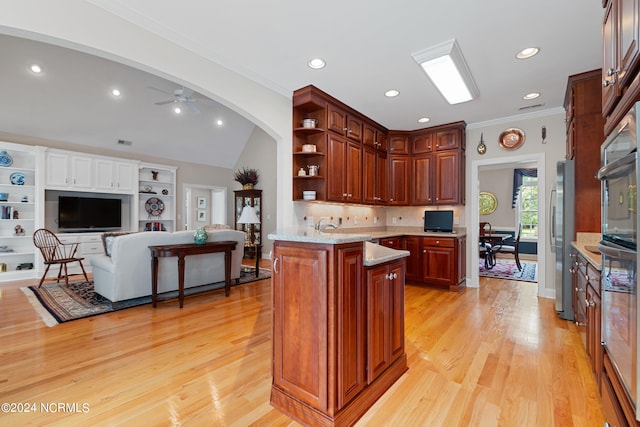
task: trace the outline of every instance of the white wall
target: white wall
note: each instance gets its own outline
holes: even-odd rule
[[[25,0],[19,2],[0,0],[0,33],[30,38],[79,50],[129,65],[190,87],[232,109],[253,122],[277,141],[277,163],[280,170],[291,171],[292,124],[291,119],[291,99],[281,95],[187,50],[182,48],[112,15],[88,2],[81,0],[62,0],[54,3],[44,0]],[[292,222],[292,178],[290,173],[283,173],[276,178],[277,194],[278,227]],[[184,182],[200,182],[189,177]],[[110,29],[96,32],[96,28]]]
[[[538,252],[539,274],[538,295],[553,298],[555,294],[554,282],[555,262],[554,254],[550,251],[549,232],[549,199],[556,176],[556,162],[564,159],[565,153],[566,130],[564,110],[560,109],[556,111],[547,111],[547,115],[535,114],[503,119],[471,125],[467,127],[467,163],[466,167],[467,181],[466,191],[467,201],[465,212],[468,236],[467,286],[477,287],[479,282],[477,265],[478,251],[478,225],[480,218],[478,210],[479,180],[479,168],[497,164],[510,164],[521,161],[537,161],[539,173],[539,231]],[[501,133],[512,126],[524,131],[526,137],[524,145],[516,150],[505,150],[499,146],[498,140]],[[483,156],[477,153],[476,148],[482,134],[488,152]],[[542,144],[541,126],[547,126],[547,144]]]

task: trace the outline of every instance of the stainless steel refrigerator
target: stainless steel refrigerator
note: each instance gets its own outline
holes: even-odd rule
[[[574,320],[574,314],[572,304],[573,295],[572,288],[572,276],[570,270],[572,260],[570,256],[571,250],[571,243],[574,239],[574,160],[557,162],[557,179],[554,194],[552,193],[551,207],[552,213],[552,233],[551,244],[556,256],[555,286],[556,310],[559,317],[568,320]]]

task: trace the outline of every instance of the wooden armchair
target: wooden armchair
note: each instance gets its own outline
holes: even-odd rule
[[[83,258],[76,256],[78,243],[68,244],[63,244],[54,233],[47,229],[42,228],[35,231],[33,235],[34,245],[40,250],[43,257],[46,268],[38,286],[41,287],[51,265],[60,264],[60,269],[57,278],[58,283],[62,275],[62,269],[64,268],[65,285],[68,285],[68,281],[67,264],[73,262],[78,262],[82,270],[85,280],[89,281],[85,270],[82,263]]]

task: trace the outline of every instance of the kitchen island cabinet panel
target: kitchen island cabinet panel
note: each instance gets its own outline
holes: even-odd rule
[[[380,281],[376,278],[367,284],[364,263],[364,243],[360,241],[349,243],[317,243],[283,240],[276,240],[274,244],[272,285],[273,311],[273,378],[270,404],[305,425],[342,426],[352,425],[408,368],[404,348],[404,260],[394,260],[373,268],[384,270]],[[375,352],[366,346],[374,342]]]
[[[328,340],[326,319],[328,314],[327,292],[330,281],[327,272],[330,252],[322,248],[276,246],[274,250],[278,265],[274,267],[273,282],[273,291],[274,307],[279,308],[274,312],[273,325],[273,338],[274,354],[278,355],[273,364],[273,385],[317,409],[327,410],[329,394],[326,378],[329,373],[328,360]],[[314,277],[314,286],[300,286],[308,281],[310,277]],[[299,368],[302,362],[304,369]]]

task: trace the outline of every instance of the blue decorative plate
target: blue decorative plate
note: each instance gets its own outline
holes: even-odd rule
[[[24,174],[20,172],[15,172],[10,175],[10,180],[11,184],[16,185],[24,185],[25,183],[26,178]]]
[[[4,167],[8,167],[12,165],[13,161],[12,157],[8,154],[6,150],[1,150],[0,153],[0,166]]]

